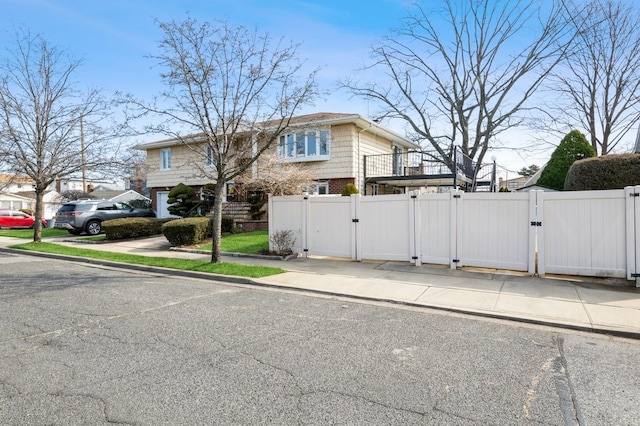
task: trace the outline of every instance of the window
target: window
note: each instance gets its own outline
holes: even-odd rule
[[[163,149],[161,152],[161,170],[169,170],[171,167],[171,150],[170,148],[168,149]]]
[[[278,150],[279,158],[287,160],[298,161],[329,160],[330,151],[330,131],[326,130],[321,130],[317,131],[298,131],[300,132],[280,136]]]
[[[211,167],[215,167],[217,162],[215,157],[213,148],[211,146],[207,146],[206,150],[206,154],[205,165]]]
[[[519,186],[519,182],[508,182],[508,188],[511,189],[517,189]]]
[[[329,184],[326,182],[322,182],[311,186],[312,192],[314,194],[321,195],[325,195],[329,194]]]
[[[97,209],[97,210],[104,211],[112,210],[116,210],[116,209],[113,203],[107,202],[103,203],[98,204]]]

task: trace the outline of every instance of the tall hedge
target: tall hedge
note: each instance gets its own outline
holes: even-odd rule
[[[577,161],[570,168],[566,178],[564,190],[596,190],[621,189],[627,186],[631,186],[640,185],[640,154],[617,154],[615,155],[609,155]]]
[[[542,172],[540,177],[537,182],[538,185],[558,190],[563,190],[566,177],[571,166],[576,160],[591,157],[595,157],[596,153],[583,134],[577,130],[572,130],[563,138],[558,146],[553,152],[549,161]]]

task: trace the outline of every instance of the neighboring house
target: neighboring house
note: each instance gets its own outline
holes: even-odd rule
[[[85,183],[82,178],[68,177],[66,178],[58,179],[47,188],[49,190],[56,191],[62,194],[63,193],[69,191],[84,191],[84,185]],[[90,192],[97,187],[102,187],[103,189],[114,190],[124,190],[124,185],[113,182],[93,180],[87,180],[86,185],[87,187],[86,192]]]
[[[143,200],[150,201],[152,200],[135,191],[131,190],[108,190],[101,187],[97,188],[89,194],[92,198],[103,199],[116,202],[127,202],[138,199]]]
[[[31,198],[16,194],[12,194],[4,191],[0,191],[0,208],[7,209],[13,209],[17,210],[24,209],[33,209],[34,200]]]
[[[19,176],[7,174],[0,174],[0,191],[8,193],[15,193],[25,191],[30,191],[35,189],[35,182],[27,176]]]
[[[520,177],[510,179],[506,179],[500,178],[499,181],[499,188],[502,190],[506,189],[513,192],[525,186],[526,183],[530,180],[530,176],[518,176]]]
[[[521,187],[516,190],[519,192],[526,192],[534,190],[540,190],[550,192],[554,192],[557,190],[538,185],[537,182],[541,176],[542,172],[546,166],[545,164],[533,175],[528,178]]]
[[[60,194],[55,191],[48,191],[43,194],[43,218],[49,222],[54,217],[56,212],[60,206]],[[26,191],[15,194],[29,200],[28,206],[21,208],[27,208],[35,212],[35,191]]]
[[[393,172],[403,173],[410,167],[406,162],[406,152],[421,149],[418,145],[371,120],[356,114],[318,113],[293,118],[288,129],[271,148],[273,152],[277,152],[281,161],[294,162],[311,169],[315,178],[315,186],[309,190],[319,194],[340,194],[348,183],[354,184],[361,194],[373,194],[403,192],[409,185],[401,181],[380,184],[365,179],[365,157],[384,155],[393,160]],[[181,182],[194,188],[198,192],[206,183],[213,183],[210,179],[199,177],[191,165],[193,161],[206,162],[206,158],[192,159],[191,150],[179,141],[170,139],[145,143],[135,147],[147,152],[147,187],[151,190],[152,206],[160,217],[168,217],[167,200],[170,189]],[[239,200],[234,183],[230,182],[224,190],[224,202]],[[249,170],[255,177],[260,175],[260,161]],[[251,131],[246,131],[246,138],[252,138]]]

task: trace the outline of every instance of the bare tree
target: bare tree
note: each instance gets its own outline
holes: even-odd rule
[[[536,106],[527,103],[564,54],[569,31],[565,23],[561,8],[555,4],[543,12],[537,9],[539,1],[507,0],[441,0],[442,8],[432,10],[416,6],[403,25],[372,50],[372,70],[377,72],[377,81],[372,83],[349,79],[342,84],[357,96],[373,100],[380,105],[384,116],[404,120],[418,142],[427,144],[445,164],[452,168],[455,146],[459,145],[464,153],[477,163],[478,170],[487,151],[499,134],[521,124]]]
[[[236,182],[244,186],[249,189],[259,189],[276,196],[293,195],[298,195],[309,188],[314,183],[314,173],[303,163],[293,163],[281,161],[276,153],[270,151],[261,156],[258,166],[258,172],[255,176],[249,173],[243,173],[236,178]]]
[[[128,96],[127,101],[136,119],[151,114],[160,118],[160,123],[148,125],[145,131],[166,135],[191,150],[194,158],[190,165],[197,175],[210,179],[216,183],[214,196],[212,262],[218,262],[220,258],[222,196],[226,183],[250,168],[260,155],[272,145],[289,124],[290,120],[303,104],[309,103],[317,93],[314,70],[299,81],[303,65],[297,58],[297,44],[275,41],[267,34],[229,25],[225,22],[201,23],[189,17],[183,21],[158,22],[164,36],[160,43],[160,52],[155,58],[164,69],[161,76],[167,88],[151,105]]]
[[[35,183],[36,207],[35,214],[34,241],[41,241],[41,221],[43,210],[42,196],[48,187],[55,179],[108,163],[103,156],[106,147],[105,140],[110,137],[98,126],[106,107],[96,90],[82,93],[77,90],[72,79],[81,62],[73,59],[63,51],[49,45],[41,35],[32,35],[28,30],[17,30],[15,47],[0,64],[0,157],[5,160],[4,168],[7,172],[30,177]],[[84,123],[85,139],[79,129]]]
[[[574,30],[577,35],[573,42],[570,55],[554,75],[552,89],[562,93],[560,111],[556,115],[561,118],[563,126],[571,128],[579,125],[586,130],[592,146],[598,155],[606,155],[616,148],[632,127],[637,126],[640,119],[640,45],[638,41],[640,37],[640,9],[637,4],[611,0],[592,0],[586,5],[581,2],[572,2],[565,13],[572,19]]]

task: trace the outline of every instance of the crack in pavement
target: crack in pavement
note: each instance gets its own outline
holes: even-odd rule
[[[556,336],[554,338],[558,352],[558,356],[554,358],[552,365],[553,375],[557,393],[559,398],[561,412],[566,426],[584,425],[584,419],[580,410],[575,391],[571,381],[563,346],[564,342],[563,338]]]
[[[138,316],[151,312],[173,307],[179,305],[195,300],[207,298],[222,293],[219,291],[194,296],[161,305],[135,311],[110,316],[100,319],[74,325],[55,330],[7,339],[0,340],[0,344],[11,343],[19,341],[24,341],[48,337],[55,338],[68,333],[78,330],[82,330],[86,333],[106,322],[116,320],[123,318]],[[8,356],[16,356],[24,351],[22,351]]]

